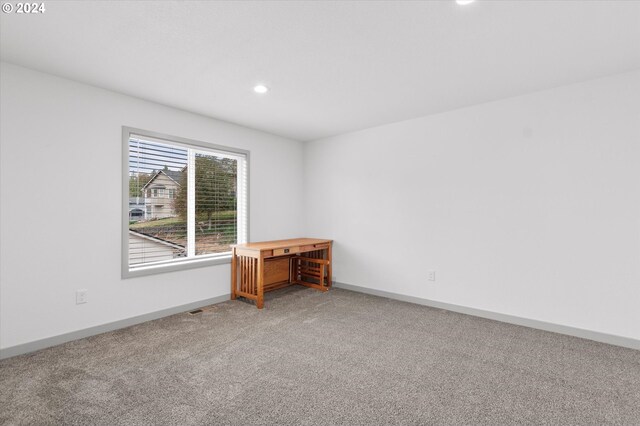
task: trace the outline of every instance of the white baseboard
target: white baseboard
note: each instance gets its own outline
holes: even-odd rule
[[[411,303],[418,304],[465,314],[513,324],[572,336],[628,348],[633,349],[640,350],[640,340],[563,325],[484,310],[421,298],[349,284],[334,282],[335,287]]]
[[[335,282],[334,287],[432,307],[513,324],[572,336],[633,349],[640,350],[640,340],[568,326],[531,319],[442,302],[426,299],[349,284]],[[229,300],[230,294],[221,296],[166,309],[85,329],[72,332],[6,348],[0,349],[0,359],[3,359],[55,346],[71,341],[104,333],[172,315],[223,302]]]
[[[50,337],[35,341],[0,349],[0,359],[3,359],[36,351],[42,349],[62,344],[71,341],[104,333],[172,315],[197,309],[206,306],[223,302],[230,299],[230,294],[226,294],[221,296],[178,306],[109,323],[88,328]]]

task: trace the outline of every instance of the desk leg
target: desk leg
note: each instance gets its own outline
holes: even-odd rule
[[[235,246],[232,250],[231,274],[231,294],[230,298],[231,300],[235,300],[236,299],[237,277],[237,264],[236,249]]]
[[[331,288],[332,284],[332,244],[329,244],[328,248],[326,249],[327,251],[327,259],[329,263],[328,262],[327,269],[327,287]]]
[[[257,268],[257,297],[256,304],[258,309],[262,309],[264,305],[264,259],[260,253],[257,263],[258,263]]]

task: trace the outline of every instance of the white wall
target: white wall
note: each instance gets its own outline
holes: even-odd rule
[[[230,268],[225,265],[124,280],[120,279],[121,175],[121,125],[251,150],[251,240],[309,236],[335,238],[335,276],[340,282],[639,339],[640,334],[640,75],[639,71],[371,129],[305,144],[3,63],[0,72],[0,349],[227,294]],[[75,305],[75,289],[88,288],[89,304]],[[427,282],[424,270],[437,269],[437,283]],[[306,200],[304,206],[290,200]]]
[[[334,270],[338,282],[632,338],[640,339],[640,72],[634,72],[383,126],[312,142],[305,147],[306,195],[306,234],[335,239]],[[437,282],[428,282],[424,272],[437,269]]]
[[[223,265],[125,280],[121,280],[121,129],[124,125],[187,138],[250,150],[250,238],[260,240],[301,236],[301,207],[291,199],[302,198],[302,144],[253,130],[7,64],[1,63],[0,230],[0,349],[218,296],[229,294],[230,266]],[[75,291],[78,287],[88,289],[89,303],[75,305]]]

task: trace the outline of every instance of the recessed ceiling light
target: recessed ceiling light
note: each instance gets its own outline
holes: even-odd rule
[[[263,94],[268,92],[269,90],[269,88],[263,85],[259,84],[254,87],[254,91],[257,93]]]
[[[456,3],[459,5],[467,5],[472,3],[476,0],[456,0]]]

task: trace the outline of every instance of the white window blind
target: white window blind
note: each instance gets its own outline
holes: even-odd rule
[[[205,143],[190,144],[181,139],[175,141],[143,134],[129,133],[127,138],[128,190],[128,211],[126,247],[126,267],[128,271],[145,270],[196,261],[229,257],[230,245],[247,241],[248,209],[247,203],[248,189],[248,175],[247,154],[219,148],[208,148]]]

